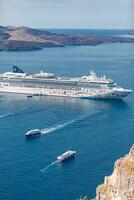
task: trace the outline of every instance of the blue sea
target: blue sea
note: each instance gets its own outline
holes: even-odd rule
[[[53,33],[62,34],[81,34],[85,35],[88,34],[93,35],[108,36],[115,36],[128,37],[132,37],[133,39],[134,35],[134,29],[126,29],[128,30],[124,29],[44,29],[47,30]]]
[[[87,195],[89,199],[95,197],[96,187],[104,181],[104,176],[109,175],[112,173],[115,160],[126,154],[131,146],[134,142],[134,93],[123,100],[93,100],[57,97],[36,97],[27,99],[26,95],[0,94],[0,200],[75,200],[82,195]],[[94,70],[98,75],[105,75],[115,80],[121,86],[125,88],[130,88],[134,90],[134,44],[118,44],[104,44],[92,47],[91,46],[53,48],[46,48],[40,51],[22,52],[0,52],[0,72],[8,71],[12,71],[12,65],[17,65],[27,72],[37,72],[41,70],[48,71],[63,76],[82,76],[89,73],[90,70]],[[76,158],[62,164],[55,163],[56,157],[68,149],[77,150]],[[44,134],[36,138],[27,140],[24,135],[26,131],[34,128],[43,129]]]

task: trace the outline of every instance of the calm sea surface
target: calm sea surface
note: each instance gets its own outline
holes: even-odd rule
[[[72,34],[78,34],[76,33],[82,34],[86,35],[85,34],[102,35],[110,35],[114,36],[113,35],[117,36],[122,35],[129,35],[134,34],[134,29],[130,29],[126,30],[124,29],[120,30],[119,28],[119,30],[115,29],[117,30],[112,29],[114,30],[110,29],[109,30],[107,29],[46,29],[49,31],[56,33]]]
[[[91,198],[95,196],[95,190],[97,185],[103,182],[104,176],[108,175],[112,172],[114,161],[126,153],[134,142],[134,94],[132,94],[122,101],[102,101],[70,98],[46,97],[35,97],[27,100],[26,95],[10,95],[5,94],[0,96],[0,200],[74,200],[82,194]],[[23,52],[0,52],[0,72],[11,71],[13,65],[18,65],[28,72],[36,72],[42,69],[59,75],[74,76],[82,76],[89,73],[90,70],[94,70],[98,75],[105,75],[113,79],[120,85],[126,88],[134,89],[134,44],[104,44],[94,47],[76,47],[54,48],[47,48],[39,51]],[[77,150],[76,158],[61,165],[53,163],[56,159],[56,157],[68,149]],[[34,139],[28,140],[24,137],[24,133],[33,128],[37,128],[44,129],[44,134],[40,137]]]

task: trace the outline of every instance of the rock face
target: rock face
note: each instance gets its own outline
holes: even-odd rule
[[[61,34],[51,33],[50,31],[42,30],[35,29],[26,27],[12,27],[10,26],[6,27],[0,26],[0,50],[3,51],[9,51],[34,50],[41,49],[45,47],[55,47],[74,46],[91,45],[93,46],[98,45],[104,43],[130,43],[134,43],[134,38],[127,38],[111,36],[93,35],[70,34]]]
[[[122,158],[116,161],[115,164],[114,171],[112,175],[108,177],[105,177],[105,179],[104,184],[100,185],[97,189],[97,193],[96,200],[134,200],[134,144],[130,150],[129,154]]]

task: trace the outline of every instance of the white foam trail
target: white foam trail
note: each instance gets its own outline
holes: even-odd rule
[[[40,110],[31,111],[27,111],[23,110],[25,111],[15,112],[9,112],[5,114],[1,115],[0,114],[0,119],[2,119],[10,117],[18,116],[30,114],[42,111]]]
[[[63,128],[71,124],[72,124],[77,121],[83,118],[76,118],[78,119],[74,119],[64,123],[56,126],[54,127],[43,129],[41,129],[41,131],[42,135],[50,133]]]
[[[2,119],[10,116],[12,114],[8,113],[7,114],[1,115],[0,114],[0,119]]]
[[[90,114],[87,114],[83,116],[79,117],[69,121],[62,124],[60,124],[56,126],[48,128],[42,129],[41,130],[42,135],[44,135],[50,133],[51,133],[58,130],[63,128],[74,123],[87,117],[92,114],[91,113],[90,111]]]
[[[48,165],[44,168],[40,170],[42,173],[46,173],[46,172],[48,169],[49,168],[57,163],[58,161],[57,160]]]
[[[9,111],[9,113],[2,115],[0,115],[0,119],[6,118],[14,116],[20,115],[20,113],[11,112],[11,114]]]

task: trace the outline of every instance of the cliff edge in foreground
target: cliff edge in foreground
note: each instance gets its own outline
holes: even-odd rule
[[[97,188],[97,193],[96,200],[134,200],[134,144],[130,150],[129,154],[122,158],[116,161],[115,164],[114,171],[112,175],[108,177],[105,177],[105,179],[104,183]]]

